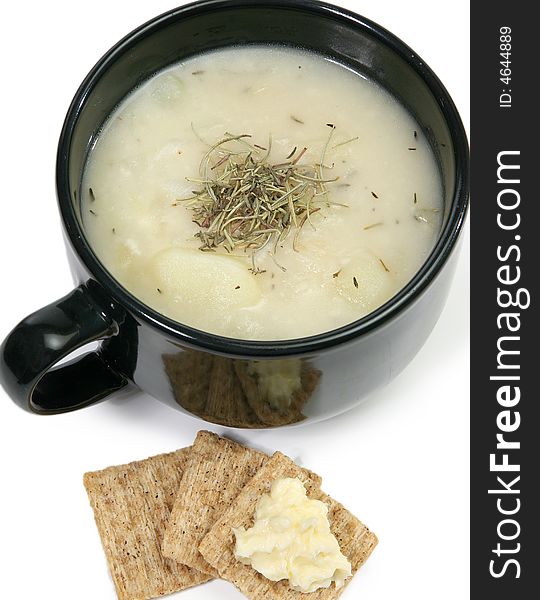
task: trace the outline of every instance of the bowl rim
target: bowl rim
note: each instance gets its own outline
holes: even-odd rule
[[[387,324],[401,313],[420,296],[436,277],[446,263],[455,247],[464,223],[469,201],[469,151],[467,138],[462,122],[452,99],[443,84],[423,59],[399,38],[378,24],[356,13],[329,3],[310,0],[200,0],[168,11],[148,21],[132,31],[106,52],[84,79],[70,104],[59,138],[56,167],[56,184],[58,204],[71,247],[90,273],[105,289],[111,298],[136,318],[170,338],[174,343],[224,354],[242,357],[266,358],[311,354],[349,342]],[[73,132],[86,100],[103,74],[118,57],[140,41],[168,23],[189,17],[233,8],[293,10],[307,12],[367,30],[369,34],[384,44],[409,64],[424,81],[435,98],[449,129],[453,145],[455,168],[455,189],[447,222],[429,256],[411,280],[384,304],[364,317],[341,327],[312,336],[282,340],[248,340],[226,337],[202,331],[168,318],[140,301],[120,284],[103,266],[87,242],[70,198],[69,171],[69,159]]]

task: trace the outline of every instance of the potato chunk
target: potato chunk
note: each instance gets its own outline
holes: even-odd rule
[[[207,315],[211,318],[220,317],[226,309],[248,307],[257,304],[261,295],[256,278],[245,265],[235,258],[217,254],[172,247],[160,252],[151,259],[150,272],[155,284],[162,294],[174,297],[180,311],[185,310],[192,315]]]
[[[183,98],[185,94],[185,84],[180,77],[172,73],[167,73],[158,78],[157,78],[150,83],[150,92],[153,99],[164,107],[172,108],[176,107]]]
[[[360,304],[368,312],[381,305],[389,299],[394,291],[393,276],[389,266],[371,252],[367,250],[361,250],[351,257],[350,261],[339,271],[339,275],[334,278],[339,294],[351,303]]]

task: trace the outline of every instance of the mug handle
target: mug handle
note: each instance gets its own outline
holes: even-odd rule
[[[55,368],[56,363],[87,343],[106,339],[119,334],[119,324],[109,313],[114,312],[111,305],[107,310],[92,294],[87,284],[82,284],[65,297],[33,313],[18,324],[5,339],[0,348],[0,381],[12,399],[22,408],[38,414],[58,414],[86,407],[128,384],[128,379],[112,369],[99,349],[76,358]]]

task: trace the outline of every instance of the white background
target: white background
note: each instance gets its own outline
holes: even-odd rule
[[[325,489],[378,533],[381,544],[342,596],[347,599],[388,600],[399,598],[422,600],[452,600],[468,598],[468,366],[469,300],[468,241],[465,237],[457,272],[447,306],[429,341],[410,366],[393,382],[354,411],[330,421],[292,430],[244,433],[238,438],[267,450],[280,449],[322,475]],[[54,178],[56,143],[66,109],[79,83],[99,57],[122,36],[141,23],[177,4],[174,0],[42,1],[4,3],[0,52],[2,57],[1,132],[0,252],[1,286],[0,339],[25,315],[69,292],[72,288],[55,201]],[[185,417],[137,390],[76,413],[50,417],[33,416],[17,408],[0,388],[0,491],[2,598],[6,600],[113,600],[115,596],[81,479],[83,472],[164,452],[190,444],[201,423]],[[426,0],[336,0],[340,4],[367,16],[394,32],[417,51],[438,74],[454,98],[467,128],[469,117],[469,6],[466,0],[443,3]],[[178,595],[183,600],[238,599],[242,596],[227,582],[214,582]]]

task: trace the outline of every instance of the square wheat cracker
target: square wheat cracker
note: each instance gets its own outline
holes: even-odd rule
[[[146,600],[185,589],[209,580],[209,576],[164,558],[161,553],[161,544],[175,496],[190,452],[190,447],[171,453],[155,456],[144,460],[84,474],[84,482],[119,600]]]
[[[163,555],[180,563],[214,575],[218,574],[203,558],[198,551],[198,545],[211,527],[228,508],[243,487],[255,474],[268,458],[266,454],[246,447],[207,431],[199,431],[196,438],[180,484],[162,546]]]
[[[228,509],[242,489],[269,458],[265,453],[244,446],[240,444],[207,431],[199,431],[192,447],[192,452],[183,476],[165,535],[162,550],[164,556],[217,577],[217,571],[207,563],[198,551],[198,546],[213,525]],[[320,479],[312,474],[315,483],[320,486]]]
[[[260,422],[247,401],[241,384],[235,372],[232,359],[214,356],[207,401],[204,410],[203,418],[211,422],[232,427],[246,427],[251,428],[264,427],[264,424]]]
[[[250,600],[333,600],[339,597],[346,585],[337,590],[334,584],[328,588],[309,593],[298,592],[290,589],[286,581],[273,582],[267,579],[252,568],[239,562],[234,556],[235,538],[232,528],[243,527],[248,528],[252,526],[256,505],[261,496],[269,492],[274,480],[286,477],[298,477],[305,485],[308,497],[325,502],[329,508],[328,517],[332,532],[338,540],[341,550],[351,563],[353,575],[367,559],[377,544],[377,538],[371,531],[341,505],[321,491],[319,487],[306,479],[305,472],[281,453],[276,452],[242,490],[227,512],[212,528],[199,546],[199,550],[203,556],[217,571],[222,578],[231,582]]]
[[[207,401],[211,373],[214,357],[207,353],[191,350],[185,350],[175,354],[164,354],[162,357],[164,365],[176,402],[186,410],[197,415],[201,415]]]

